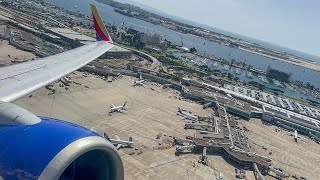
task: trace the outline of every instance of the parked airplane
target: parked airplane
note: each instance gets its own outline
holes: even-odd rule
[[[109,114],[115,112],[122,112],[123,110],[127,110],[125,108],[127,101],[125,102],[121,105],[119,106],[114,106],[112,103],[110,107],[111,108],[109,112]]]
[[[142,74],[140,74],[140,76],[139,80],[135,80],[133,86],[136,86],[141,85],[142,86],[145,80],[142,78]]]
[[[299,141],[297,140],[301,138],[301,136],[299,136],[297,130],[293,130],[295,131],[289,135],[293,136],[296,143]]]
[[[116,139],[112,139],[108,138],[109,137],[105,134],[107,133],[104,133],[104,137],[110,141],[114,146],[116,146],[117,149],[120,149],[122,147],[129,147],[131,148],[135,146],[134,142],[133,141],[132,137],[129,137],[128,141],[122,140],[116,135],[115,134]]]
[[[56,55],[28,62],[2,67],[0,69],[0,145],[1,149],[0,158],[0,179],[37,179],[42,180],[65,179],[114,179],[118,180],[124,179],[124,170],[122,161],[117,150],[112,143],[99,135],[87,129],[75,124],[51,118],[39,117],[24,109],[12,103],[21,98],[64,77],[74,71],[82,67],[105,53],[114,46],[112,40],[108,34],[96,8],[95,5],[91,4],[92,15],[96,32],[96,39],[97,41]]]
[[[224,173],[220,172],[218,178],[217,176],[217,180],[223,180],[223,174]]]
[[[185,110],[182,110],[182,109],[178,107],[177,114],[178,115],[182,116],[183,119],[185,119],[193,121],[198,121],[198,116],[194,115],[193,115]]]

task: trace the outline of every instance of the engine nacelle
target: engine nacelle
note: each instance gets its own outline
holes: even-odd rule
[[[7,180],[14,179],[43,179],[47,180],[54,179],[95,179],[99,180],[112,179],[120,180],[124,179],[124,173],[122,161],[116,149],[108,140],[93,132],[80,126],[68,122],[47,118],[42,118],[34,124],[6,125],[0,125],[0,178]]]
[[[123,174],[123,166],[120,158],[115,149],[113,145],[101,137],[95,136],[84,138],[76,141],[68,146],[61,152],[54,157],[46,167],[42,173],[40,174],[39,179],[49,179],[46,177],[51,177],[50,179],[62,179],[89,180],[99,180],[120,179],[124,179]]]

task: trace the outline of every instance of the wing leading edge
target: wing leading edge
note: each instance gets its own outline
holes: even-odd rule
[[[55,81],[80,68],[102,55],[114,46],[113,44],[103,41],[100,41],[85,45],[78,48],[55,55],[37,60],[5,67],[0,68],[0,101],[6,102],[10,102],[14,101],[35,91],[45,86],[50,84]]]

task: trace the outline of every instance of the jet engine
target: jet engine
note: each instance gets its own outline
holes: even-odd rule
[[[120,180],[124,179],[124,173],[122,161],[115,147],[105,138],[83,127],[64,121],[42,117],[38,117],[18,106],[10,103],[0,102],[0,179],[8,180],[15,179],[37,179],[54,180],[58,179],[65,180],[80,180],[84,179],[97,180],[102,180],[111,179]]]

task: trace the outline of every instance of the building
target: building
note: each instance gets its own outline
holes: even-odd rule
[[[259,166],[259,170],[266,171],[270,165],[271,159],[264,157],[252,152],[248,151],[248,143],[244,137],[240,135],[242,130],[235,128],[236,121],[231,118],[228,122],[225,115],[221,116],[219,112],[219,117],[213,117],[213,121],[204,121],[200,124],[194,123],[195,124],[193,129],[196,129],[201,126],[205,125],[209,125],[213,127],[212,130],[197,130],[195,134],[193,139],[193,143],[194,147],[193,152],[203,152],[205,146],[207,154],[220,154],[232,164],[243,169],[252,169],[252,164],[255,163]],[[232,142],[230,137],[234,137]],[[228,126],[227,123],[229,122],[230,126]],[[241,145],[241,148],[238,147]]]
[[[320,138],[320,121],[319,121],[315,119],[311,118],[288,111],[277,108],[273,106],[264,105],[263,107],[263,111],[262,120],[266,122],[274,124],[293,131],[296,130],[301,133],[304,134],[309,135],[311,134]]]
[[[46,32],[58,37],[62,40],[69,43],[73,48],[78,47],[84,44],[85,44],[97,41],[93,38],[82,34],[77,32],[70,29],[64,28],[48,27],[46,30]]]
[[[115,46],[113,47],[106,53],[99,58],[112,59],[110,58],[123,59],[128,58],[132,55],[132,51],[122,48],[118,46]]]
[[[191,86],[200,87],[201,88],[205,86],[201,83],[193,79],[183,78],[181,80],[181,84],[184,85],[190,86],[191,84]]]
[[[6,28],[7,28],[6,25],[0,25],[0,34],[5,34]]]
[[[208,103],[212,103],[211,105],[212,107],[216,107],[217,106],[216,99],[214,95],[210,93],[206,93],[202,88],[199,88],[195,86],[187,86],[189,87],[183,86],[183,88],[181,94],[184,98],[188,99],[204,104]]]
[[[238,102],[234,101],[230,101],[227,103],[226,110],[227,112],[241,117],[245,119],[250,119],[251,115],[251,105],[245,102]]]
[[[267,73],[266,71],[266,76],[269,78],[278,80],[282,82],[289,82],[291,77],[292,73],[289,73],[281,71],[274,69],[269,66],[268,65]]]
[[[209,76],[207,78],[209,81],[217,83],[221,85],[222,84],[222,80],[221,79],[223,78],[213,75]]]
[[[156,34],[142,34],[140,38],[140,41],[146,45],[154,45],[156,46],[160,45],[160,39],[161,41],[160,35]]]

